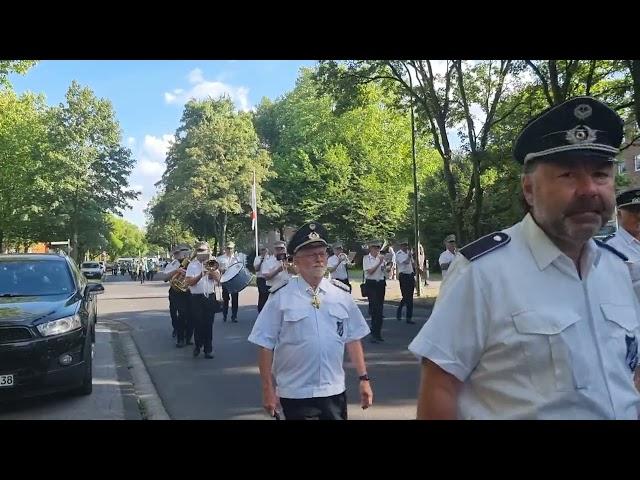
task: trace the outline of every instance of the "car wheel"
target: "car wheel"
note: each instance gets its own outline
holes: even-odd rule
[[[86,338],[88,339],[87,344],[85,347],[84,356],[84,360],[86,367],[85,373],[82,384],[77,390],[76,393],[79,395],[90,395],[92,392],[92,357],[93,343],[91,340],[91,335]]]

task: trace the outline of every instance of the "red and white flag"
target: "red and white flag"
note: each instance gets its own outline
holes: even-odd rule
[[[254,173],[253,184],[252,188],[251,199],[251,206],[252,210],[251,214],[252,226],[252,230],[255,230],[257,225],[257,209],[256,190],[255,171]]]

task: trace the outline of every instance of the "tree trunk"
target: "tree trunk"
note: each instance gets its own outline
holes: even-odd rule
[[[0,253],[4,253],[3,245],[4,243],[4,233],[1,229],[0,232]]]

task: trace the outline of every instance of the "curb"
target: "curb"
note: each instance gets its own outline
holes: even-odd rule
[[[123,323],[116,321],[101,322],[102,323],[111,326],[121,342],[123,353],[125,354],[128,365],[127,367],[133,380],[133,385],[142,417],[146,420],[171,420],[155,387],[128,327]]]

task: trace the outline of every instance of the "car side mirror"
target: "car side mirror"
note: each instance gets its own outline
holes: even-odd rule
[[[91,294],[100,294],[104,293],[105,290],[102,284],[98,283],[94,284],[91,284],[87,286],[87,292]]]

